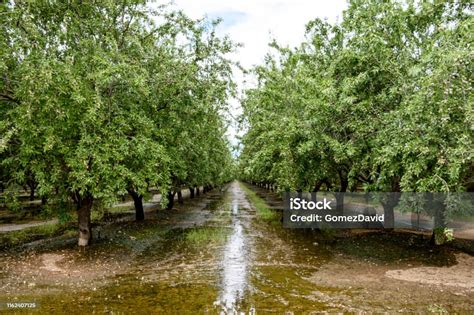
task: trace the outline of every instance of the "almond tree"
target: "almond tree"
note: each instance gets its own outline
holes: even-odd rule
[[[79,246],[88,245],[92,235],[90,217],[94,203],[110,204],[116,201],[118,196],[128,191],[134,199],[138,221],[144,218],[142,199],[150,186],[158,186],[163,195],[167,193],[174,175],[180,172],[174,152],[187,149],[177,139],[184,137],[179,126],[186,126],[183,119],[181,125],[173,120],[180,113],[192,110],[202,104],[202,99],[194,97],[189,83],[204,82],[182,52],[192,40],[181,42],[176,38],[203,29],[180,13],[168,12],[163,7],[154,13],[141,1],[127,1],[119,4],[104,1],[96,3],[42,3],[14,2],[6,4],[2,26],[2,52],[5,56],[1,64],[5,74],[1,86],[1,154],[6,155],[1,167],[15,166],[8,173],[9,182],[19,182],[28,170],[38,184],[38,195],[48,197],[50,203],[75,201],[79,225]],[[223,143],[220,115],[210,130]],[[200,111],[216,113],[216,102],[210,101],[202,106]],[[209,55],[227,52],[229,43],[213,49]],[[230,155],[229,150],[220,152],[222,156]],[[162,24],[152,22],[157,15]],[[224,102],[225,95],[221,94],[218,102]],[[220,84],[222,77],[210,84]],[[209,75],[220,76],[211,70]]]

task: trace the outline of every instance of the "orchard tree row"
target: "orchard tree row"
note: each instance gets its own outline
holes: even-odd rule
[[[355,1],[350,1],[341,22],[335,25],[317,19],[307,24],[305,41],[297,48],[291,49],[272,43],[274,51],[266,57],[265,64],[254,69],[259,84],[256,88],[247,90],[243,103],[244,112],[242,120],[247,132],[243,138],[243,148],[240,158],[241,173],[245,180],[265,185],[277,186],[279,190],[304,191],[319,191],[321,187],[340,192],[359,190],[394,192],[447,192],[472,190],[474,182],[474,116],[473,99],[474,22],[472,1]],[[386,220],[393,220],[393,208],[399,200],[385,200]],[[437,220],[445,220],[443,213]]]
[[[72,202],[76,204],[79,223],[79,245],[87,245],[91,237],[90,217],[94,204],[111,204],[127,192],[134,199],[137,220],[143,219],[143,199],[151,186],[161,190],[163,203],[171,207],[176,193],[185,188],[211,187],[229,180],[232,159],[224,133],[227,123],[224,119],[227,98],[235,92],[231,77],[232,62],[225,56],[235,48],[230,39],[217,37],[215,33],[216,22],[191,20],[180,12],[169,11],[165,6],[154,9],[144,1],[125,0],[121,1],[37,1],[10,1],[1,5],[0,44],[0,133],[1,183],[4,188],[27,185],[46,203],[60,211],[64,205]]]

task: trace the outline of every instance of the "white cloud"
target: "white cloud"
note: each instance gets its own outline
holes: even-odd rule
[[[233,57],[243,66],[248,69],[263,62],[265,56],[269,50],[268,43],[274,38],[279,44],[292,47],[298,46],[304,39],[305,25],[308,21],[317,18],[327,19],[331,24],[342,19],[342,12],[347,6],[345,0],[248,0],[236,0],[232,1],[218,0],[174,0],[175,8],[183,10],[189,17],[197,19],[206,16],[210,18],[222,17],[224,21],[219,29],[220,34],[228,34],[232,40],[244,44]],[[240,114],[240,108],[237,100],[231,100],[230,104],[233,108],[233,116]],[[236,143],[235,137],[237,130],[232,126],[228,131],[231,142]],[[242,88],[244,77],[240,74],[235,72],[235,79]]]
[[[315,18],[327,18],[329,22],[333,22],[342,17],[342,12],[347,6],[345,0],[334,0],[330,1],[318,0],[282,0],[278,1],[266,0],[236,0],[232,1],[214,0],[175,0],[176,7],[183,10],[187,15],[193,18],[200,18],[204,16],[213,17],[219,16],[226,19],[226,14],[238,13],[242,17],[242,21],[235,21],[230,25],[221,30],[237,42],[243,43],[244,47],[240,49],[238,56],[243,66],[248,67],[261,63],[268,49],[268,44],[272,36],[280,43],[291,46],[296,46],[303,40],[305,24]]]

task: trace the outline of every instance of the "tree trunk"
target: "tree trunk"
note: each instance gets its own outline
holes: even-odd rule
[[[317,200],[317,193],[320,189],[323,183],[322,181],[316,181],[315,185],[312,192],[311,193],[311,198],[315,203]]]
[[[386,203],[382,203],[384,211],[384,227],[386,230],[390,230],[390,231],[394,229],[394,210],[395,204],[391,203],[392,202],[388,202]]]
[[[297,198],[303,199],[301,198],[303,198],[303,194],[302,189],[298,189],[296,190],[297,194],[296,193]]]
[[[32,186],[30,186],[30,192],[29,199],[30,201],[34,201],[35,193],[35,188]]]
[[[29,199],[31,201],[33,201],[35,198],[35,191],[37,186],[37,182],[30,176],[27,180],[26,183],[27,187],[28,187],[30,192]]]
[[[344,192],[337,192],[335,193],[336,203],[336,211],[337,215],[343,215],[344,213]]]
[[[339,171],[340,184],[340,188],[339,192],[335,194],[336,196],[336,203],[337,201],[336,211],[338,215],[343,215],[344,211],[344,194],[347,190],[348,184],[348,180],[346,175],[341,171]]]
[[[444,203],[444,196],[440,196],[438,195],[434,197],[432,193],[428,193],[429,197],[428,197],[431,207],[434,211],[434,227],[431,240],[431,243],[435,245],[441,245],[445,244],[448,240],[445,234],[445,230],[447,227],[446,209]]]
[[[132,198],[134,202],[134,205],[136,213],[135,212],[136,217],[136,221],[140,221],[144,220],[143,198],[143,196],[137,192],[134,188],[127,188],[127,190],[129,194]]]
[[[182,194],[181,190],[178,190],[177,194],[178,196],[178,202],[179,204],[183,204],[184,203]]]
[[[88,246],[92,238],[91,221],[91,211],[93,203],[93,198],[89,195],[80,199],[77,206],[78,221],[79,229],[79,233],[78,246]]]
[[[174,204],[174,200],[175,192],[171,191],[169,193],[168,191],[167,197],[168,201],[167,210],[171,210],[173,208]]]
[[[143,196],[134,191],[133,191],[130,193],[134,201],[134,204],[136,213],[136,221],[143,221],[145,217],[144,213],[143,202]]]
[[[382,202],[382,203],[384,210],[384,228],[389,230],[393,230],[395,221],[394,214],[394,209],[398,204],[400,200],[401,194],[398,192],[400,189],[398,180],[395,180],[392,184],[391,188],[392,192],[388,194],[388,199],[384,202]]]
[[[199,196],[200,194],[200,190],[199,186],[196,186],[196,196]]]
[[[437,200],[436,202],[435,200],[435,205],[434,207],[435,211],[434,220],[434,224],[435,228],[446,228],[447,224],[446,223],[446,217],[444,205],[441,201]]]
[[[387,195],[387,199],[382,204],[384,211],[384,228],[388,230],[393,230],[395,223],[394,213],[394,209],[398,204],[400,200],[401,196],[400,191],[400,186],[399,179],[396,177],[391,180],[391,192]]]
[[[190,194],[190,199],[193,199],[195,196],[195,192],[193,187],[191,187],[189,188]]]

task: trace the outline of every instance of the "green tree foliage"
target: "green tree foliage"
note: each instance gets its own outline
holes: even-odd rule
[[[474,138],[472,60],[473,25],[472,6],[468,1],[355,1],[350,1],[342,22],[335,26],[321,20],[314,20],[307,24],[306,40],[296,49],[283,48],[272,42],[274,53],[268,56],[264,65],[257,67],[254,71],[258,79],[258,87],[246,91],[243,102],[244,112],[242,120],[247,132],[243,138],[244,147],[240,159],[241,176],[248,181],[273,184],[284,190],[301,190],[318,191],[322,185],[333,191],[362,189],[373,191],[432,191],[436,192],[463,191],[472,187],[473,182]],[[393,208],[399,200],[387,200],[384,204],[387,220],[393,220]]]
[[[22,184],[33,180],[39,196],[47,197],[50,203],[74,201],[77,206],[80,233],[79,245],[87,245],[91,236],[90,213],[95,202],[111,204],[118,196],[127,192],[134,198],[138,220],[143,219],[143,197],[151,186],[158,187],[163,195],[182,186],[219,184],[228,179],[225,174],[232,161],[224,135],[225,127],[223,117],[227,97],[234,91],[230,78],[231,62],[224,56],[235,47],[227,38],[218,38],[214,32],[215,23],[191,20],[179,12],[169,12],[164,6],[152,11],[144,1],[132,0],[128,1],[68,2],[38,2],[16,1],[2,4],[1,40],[0,127],[1,134],[0,147],[2,175],[2,185]]]

